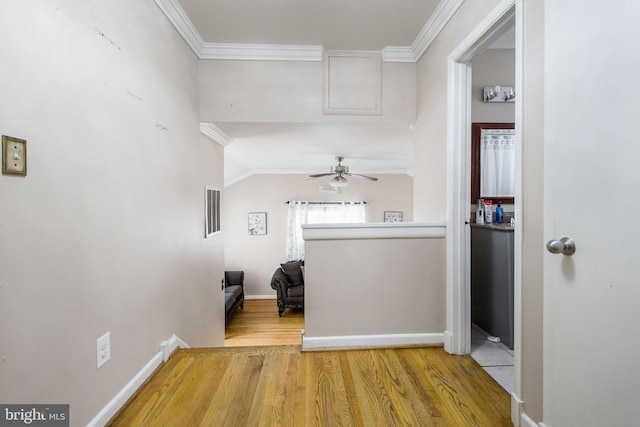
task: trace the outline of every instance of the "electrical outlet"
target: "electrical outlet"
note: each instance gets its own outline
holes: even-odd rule
[[[105,334],[97,339],[97,367],[99,368],[110,359],[111,352],[110,349],[110,331]]]

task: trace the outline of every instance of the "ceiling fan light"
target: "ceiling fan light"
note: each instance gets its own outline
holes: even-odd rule
[[[333,187],[340,188],[345,187],[349,185],[349,181],[344,178],[345,177],[340,176],[336,176],[328,183]]]

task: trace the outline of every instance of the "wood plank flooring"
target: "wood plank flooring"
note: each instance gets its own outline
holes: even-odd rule
[[[270,300],[246,300],[244,308],[236,311],[232,316],[226,328],[225,339],[225,346],[287,345],[301,345],[302,336],[301,332],[304,328],[304,311],[288,309],[284,312],[282,317],[278,317],[278,311],[276,299]]]
[[[470,356],[450,356],[441,348],[418,348],[341,351],[301,352],[300,345],[269,345],[179,350],[152,377],[108,425],[116,426],[368,426],[510,426],[510,397]],[[237,330],[227,339],[240,340]],[[299,343],[301,328],[297,325],[297,339]],[[247,342],[260,342],[256,336]],[[287,322],[288,310],[282,318]]]

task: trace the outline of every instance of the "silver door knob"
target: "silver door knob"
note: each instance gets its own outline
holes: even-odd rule
[[[552,240],[548,241],[546,247],[548,251],[554,254],[562,253],[564,255],[570,256],[574,254],[576,249],[574,240],[568,237],[564,237],[559,240]]]

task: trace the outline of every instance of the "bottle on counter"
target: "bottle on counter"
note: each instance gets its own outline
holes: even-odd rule
[[[501,224],[504,222],[504,213],[503,209],[501,205],[501,201],[498,201],[498,205],[496,209],[496,223]]]
[[[485,219],[484,217],[485,224],[492,224],[493,222],[492,200],[486,200],[485,203]]]
[[[484,224],[484,200],[482,199],[478,199],[477,205],[476,216],[476,224]]]

